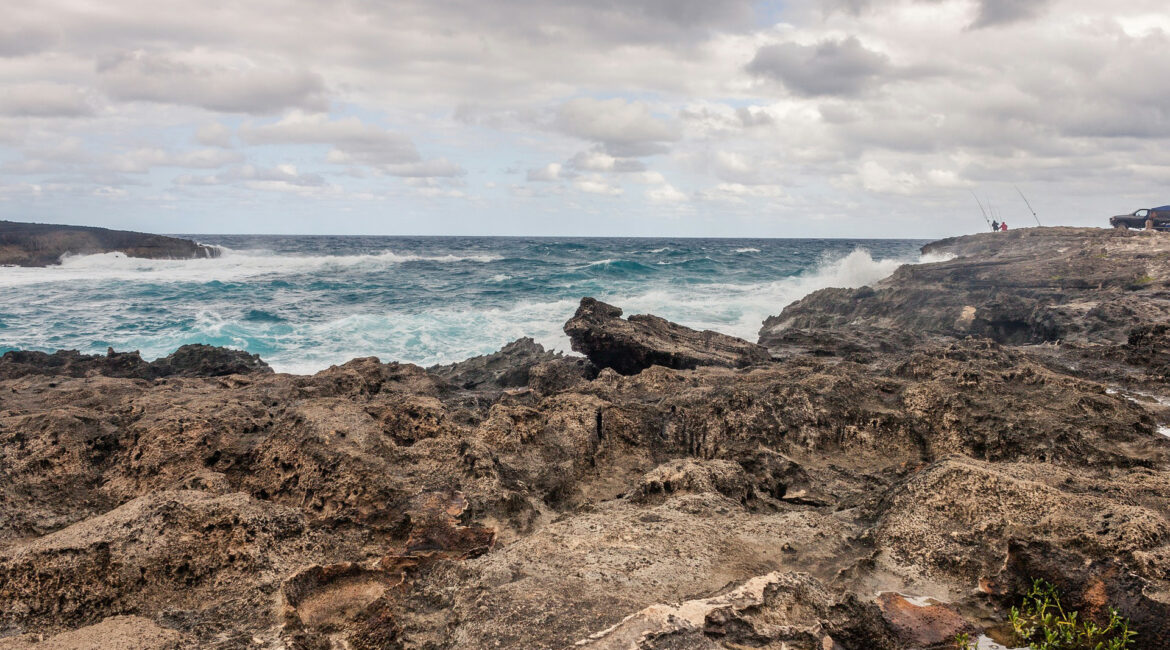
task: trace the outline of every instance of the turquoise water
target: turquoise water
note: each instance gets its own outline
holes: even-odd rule
[[[0,267],[0,352],[12,349],[140,350],[147,359],[165,355],[186,342],[222,345],[257,353],[279,371],[312,372],[362,355],[429,365],[488,353],[521,336],[531,336],[550,349],[570,349],[561,327],[585,295],[621,306],[628,313],[653,313],[696,328],[708,328],[755,340],[762,320],[813,290],[829,286],[862,286],[886,276],[902,263],[918,261],[921,241],[897,240],[602,239],[231,236],[191,235],[192,239],[223,247],[223,257],[210,260],[140,260],[112,254],[66,258],[61,266],[39,269]]]

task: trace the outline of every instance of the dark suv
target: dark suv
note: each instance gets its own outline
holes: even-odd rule
[[[1153,208],[1136,210],[1133,214],[1110,217],[1110,225],[1116,228],[1135,228],[1140,229],[1145,228],[1146,220],[1153,218],[1154,228],[1160,230],[1170,230],[1170,205]]]

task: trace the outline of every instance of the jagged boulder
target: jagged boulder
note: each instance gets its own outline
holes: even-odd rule
[[[0,357],[0,379],[11,379],[31,375],[42,375],[75,377],[98,376],[138,379],[154,379],[171,376],[194,377],[210,377],[234,374],[269,373],[274,371],[257,355],[233,349],[201,344],[189,344],[180,347],[170,355],[147,363],[138,351],[116,352],[110,347],[105,355],[86,355],[74,350],[60,350],[51,354],[38,351],[12,350]]]
[[[119,353],[110,348],[106,355],[86,355],[74,350],[59,350],[51,354],[39,351],[13,350],[4,353],[0,358],[0,379],[12,379],[30,375],[40,375],[78,377],[97,375],[114,377],[147,379],[155,377],[155,371],[149,362],[145,361],[137,351]]]
[[[622,374],[633,375],[653,365],[677,369],[693,369],[700,366],[716,366],[738,368],[769,362],[771,357],[766,348],[741,339],[709,330],[697,331],[652,315],[635,315],[623,320],[620,308],[587,297],[583,298],[576,313],[563,327],[571,341],[573,349],[584,354],[599,368],[612,368]]]
[[[575,379],[591,379],[597,371],[583,359],[566,357],[558,352],[547,351],[530,337],[525,337],[507,344],[497,352],[451,364],[430,366],[428,373],[460,388],[471,390],[507,389],[524,387],[535,381],[542,386],[551,383],[571,383]]]
[[[201,344],[190,344],[182,346],[169,356],[158,359],[151,364],[160,376],[210,377],[234,374],[269,373],[274,372],[258,355],[232,349]]]

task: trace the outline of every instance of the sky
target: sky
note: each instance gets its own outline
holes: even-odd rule
[[[247,3],[162,0],[9,0],[0,27],[0,219],[91,225],[169,233],[806,237],[940,237],[987,229],[976,198],[1012,227],[1036,224],[1021,191],[1046,225],[1106,225],[1107,217],[1170,202],[1170,15],[1165,0],[723,0],[251,0]]]

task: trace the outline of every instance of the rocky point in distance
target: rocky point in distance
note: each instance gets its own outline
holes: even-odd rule
[[[687,648],[898,649],[951,647],[956,634],[999,634],[1009,608],[1034,577],[1051,581],[1083,616],[1099,618],[1116,606],[1138,632],[1136,648],[1170,648],[1170,439],[1163,434],[1170,405],[1170,237],[1156,233],[1050,228],[961,237],[927,246],[948,261],[904,267],[870,288],[819,290],[766,321],[757,344],[640,315],[622,319],[621,309],[587,298],[565,327],[582,359],[549,352],[527,339],[494,354],[432,369],[362,358],[307,376],[276,374],[250,355],[196,345],[150,364],[132,355],[7,353],[0,361],[0,642],[0,649],[112,646],[132,638],[140,648]]]
[[[63,255],[94,254],[120,252],[130,257],[157,259],[188,259],[217,257],[220,252],[218,248],[183,239],[152,234],[92,227],[13,222],[0,220],[0,266],[9,265],[32,267],[40,267],[58,264]]]

